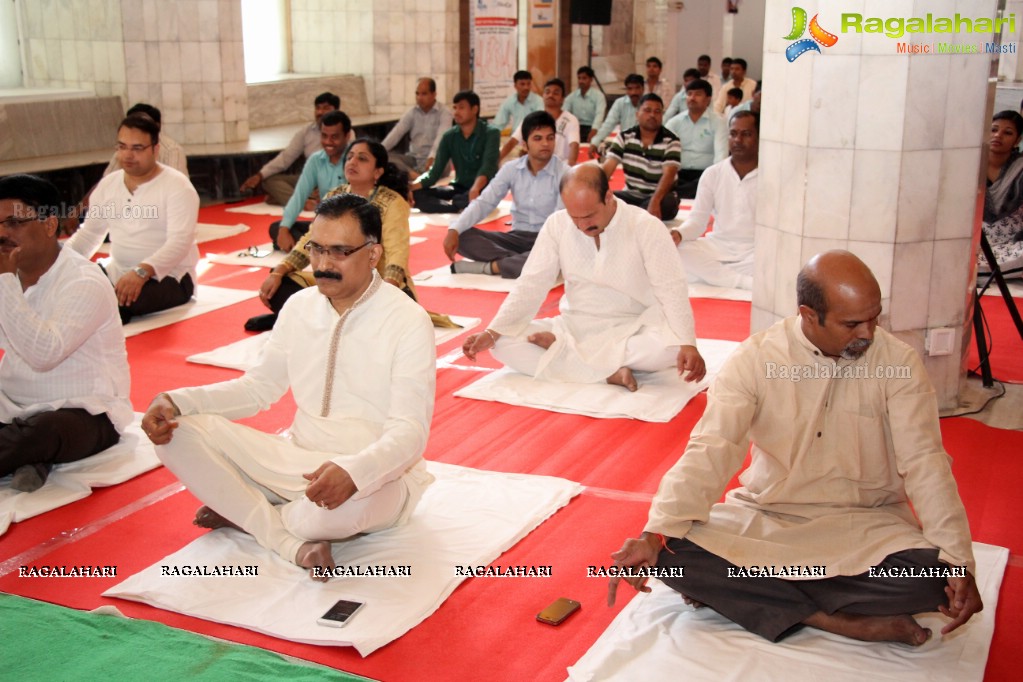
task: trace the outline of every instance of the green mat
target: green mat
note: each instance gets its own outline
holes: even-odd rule
[[[218,641],[153,622],[80,611],[16,596],[0,594],[0,632],[4,678],[21,682],[38,680],[143,679],[178,680],[217,680],[286,679],[290,682],[321,681],[364,681],[369,678],[344,673],[317,665],[294,663],[275,653],[249,646]]]

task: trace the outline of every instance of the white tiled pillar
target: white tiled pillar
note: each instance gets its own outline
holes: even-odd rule
[[[803,0],[797,4],[839,38],[835,46],[804,54],[791,63],[784,56],[793,22],[791,0],[767,0],[755,276],[751,329],[756,332],[796,312],[795,279],[800,268],[814,253],[839,247],[856,253],[871,267],[881,286],[884,309],[882,325],[920,351],[943,408],[955,406],[963,370],[961,359],[974,274],[974,237],[979,231],[980,172],[992,59],[982,54],[897,54],[897,41],[880,34],[840,33],[841,12],[855,12],[867,17],[982,16],[994,17],[998,0],[860,0],[843,3]],[[956,338],[953,355],[928,357],[923,349],[927,331],[939,327],[955,328]],[[901,40],[929,44],[937,41],[978,43],[988,38],[979,35],[917,34]]]

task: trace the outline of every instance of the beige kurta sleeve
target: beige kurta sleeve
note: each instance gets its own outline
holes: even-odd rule
[[[393,280],[400,288],[411,287],[411,280],[408,275],[410,251],[410,233],[409,220],[411,207],[398,193],[380,186],[372,202],[380,209],[382,220],[382,243],[384,254],[378,265],[378,271],[385,280]]]

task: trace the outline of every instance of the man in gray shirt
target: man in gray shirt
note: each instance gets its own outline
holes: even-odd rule
[[[435,79],[424,77],[418,81],[415,93],[416,105],[407,111],[383,140],[382,144],[389,153],[389,159],[414,178],[431,167],[441,135],[452,126],[452,115],[442,104],[437,102]],[[408,153],[393,153],[393,149],[407,135],[409,136]]]

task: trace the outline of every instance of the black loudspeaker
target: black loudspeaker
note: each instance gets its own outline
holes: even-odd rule
[[[571,0],[570,5],[570,23],[575,24],[610,25],[612,17],[612,0]]]

